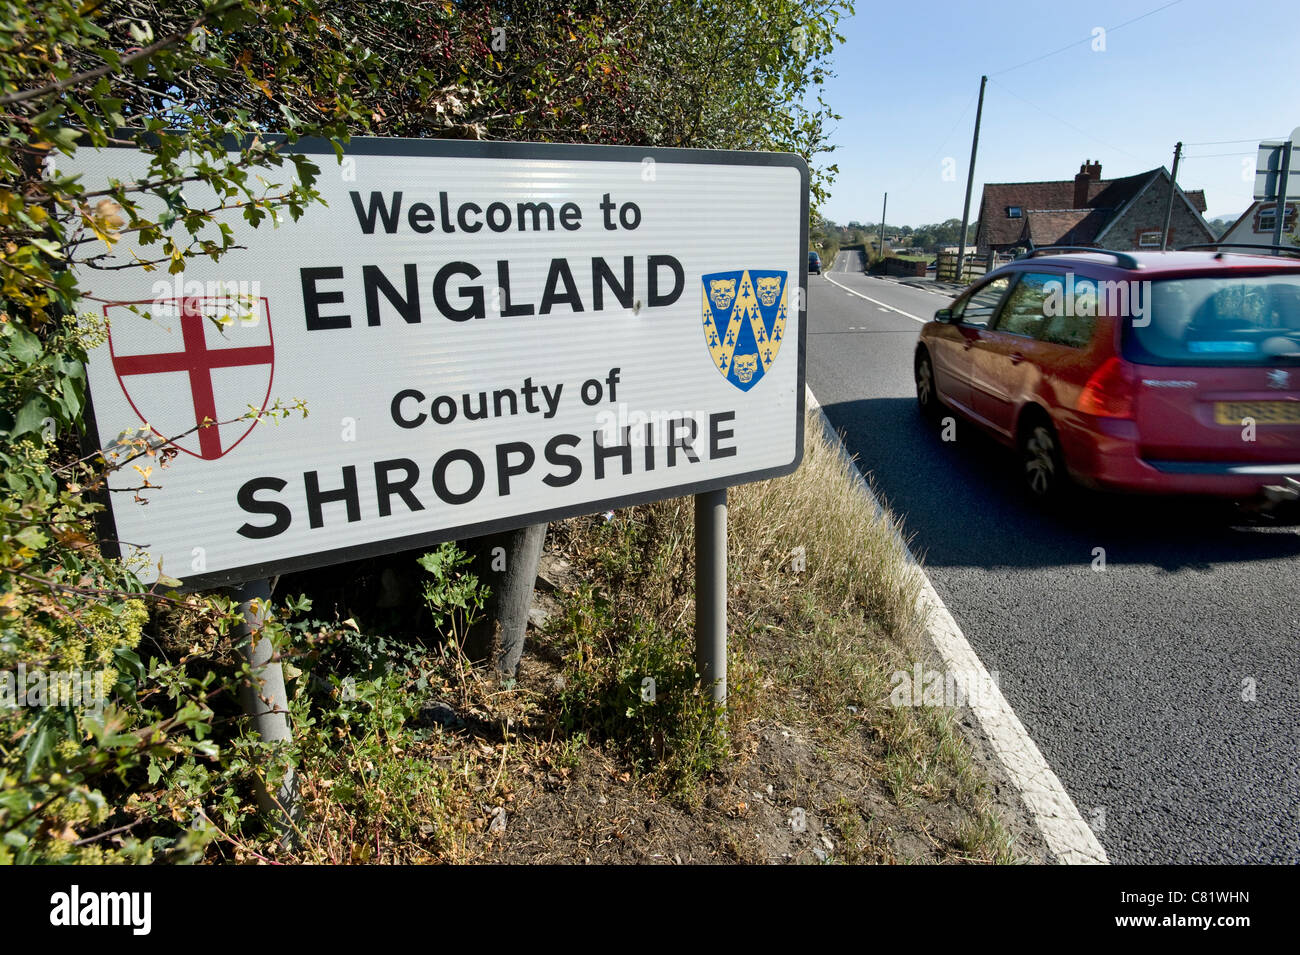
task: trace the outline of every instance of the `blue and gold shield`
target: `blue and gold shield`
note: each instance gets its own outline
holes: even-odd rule
[[[759,382],[776,359],[783,340],[787,315],[788,285],[786,271],[746,269],[702,275],[703,326],[706,344],[719,372],[736,387],[747,392]]]

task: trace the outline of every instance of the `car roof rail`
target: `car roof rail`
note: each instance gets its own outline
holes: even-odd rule
[[[1300,255],[1300,247],[1294,246],[1260,245],[1245,243],[1235,243],[1213,242],[1181,246],[1178,251],[1218,249],[1238,249],[1253,250],[1263,252],[1283,252],[1295,255]]]
[[[1041,255],[1061,253],[1092,253],[1112,256],[1117,260],[1118,264],[1127,269],[1138,269],[1143,268],[1136,258],[1124,252],[1094,247],[1067,245],[1052,245],[1033,248],[1022,254],[1017,258],[1032,258]]]

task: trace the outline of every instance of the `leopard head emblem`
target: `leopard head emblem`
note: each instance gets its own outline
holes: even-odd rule
[[[735,355],[733,365],[735,373],[739,381],[746,384],[750,382],[758,368],[758,356],[755,352],[747,355]]]
[[[763,305],[769,307],[775,304],[780,291],[780,280],[776,277],[758,277],[756,288],[757,294]]]
[[[724,311],[730,307],[735,296],[736,284],[735,279],[725,280],[718,279],[710,282],[710,298],[718,309]]]

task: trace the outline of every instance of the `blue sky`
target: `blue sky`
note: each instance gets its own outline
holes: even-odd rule
[[[1160,10],[1170,0],[934,0],[927,4],[858,0],[856,16],[840,24],[846,42],[837,50],[824,96],[842,119],[832,125],[836,150],[822,161],[838,163],[840,171],[823,214],[838,222],[879,220],[883,192],[889,191],[889,223],[916,225],[961,217],[980,74],[989,74],[971,207],[972,221],[977,216],[981,183],[1073,178],[1084,159],[1100,160],[1104,179],[1171,165],[1174,143],[1184,141],[1186,154],[1178,176],[1182,188],[1206,190],[1209,217],[1240,214],[1251,201],[1253,176],[1243,180],[1243,158],[1253,172],[1257,140],[1287,137],[1300,123],[1300,5],[1293,0],[1182,0]],[[1105,51],[1093,51],[1093,28],[1106,27]],[[1017,65],[1076,44],[1028,65]],[[952,179],[943,177],[947,157]]]

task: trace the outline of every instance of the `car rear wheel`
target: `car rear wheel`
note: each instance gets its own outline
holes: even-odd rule
[[[934,421],[939,417],[940,407],[935,384],[935,378],[931,359],[927,351],[923,350],[918,353],[914,368],[918,406],[921,413],[927,420]]]
[[[1024,487],[1031,499],[1045,503],[1054,502],[1060,499],[1068,484],[1068,475],[1056,431],[1045,415],[1035,414],[1026,420],[1021,428],[1018,443],[1020,471]]]

